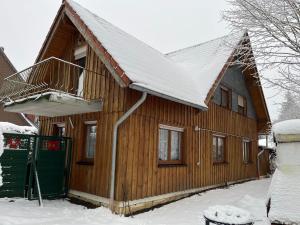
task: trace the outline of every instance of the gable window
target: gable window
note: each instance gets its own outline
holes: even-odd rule
[[[221,105],[222,107],[230,109],[231,107],[231,93],[230,89],[227,88],[223,86],[221,88]]]
[[[243,162],[246,163],[250,163],[251,161],[251,142],[249,140],[245,139],[243,139],[242,143],[243,147],[242,145]]]
[[[247,111],[247,105],[246,98],[240,95],[238,95],[238,113],[243,114],[241,115],[246,115]]]
[[[221,163],[225,162],[225,138],[224,136],[220,136],[214,135],[213,138],[213,162],[216,163]]]
[[[173,127],[164,125],[160,125],[159,128],[159,147],[158,145],[159,153],[158,151],[159,164],[182,164],[182,142],[183,128]]]
[[[97,126],[96,122],[92,121],[88,121],[90,122],[85,122],[85,153],[84,158],[90,160],[94,158],[95,154],[96,144]]]
[[[65,124],[63,123],[56,123],[58,124],[54,124],[53,129],[53,135],[55,136],[64,137],[65,135]]]

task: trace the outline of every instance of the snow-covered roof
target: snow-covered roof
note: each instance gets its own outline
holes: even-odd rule
[[[275,134],[300,134],[300,119],[293,119],[291,120],[287,120],[276,123],[273,125],[272,129]]]
[[[205,100],[210,89],[228,59],[233,51],[233,47],[226,47],[225,41],[230,40],[237,44],[242,38],[241,34],[237,36],[233,35],[227,36],[199,45],[165,55],[101,18],[71,0],[67,0],[67,2],[97,39],[123,70],[131,82],[130,87],[139,90],[145,90],[152,94],[156,95],[179,102],[192,105],[199,108],[206,108]]]
[[[236,33],[230,35],[224,36],[207,42],[183,49],[167,54],[167,57],[173,61],[178,65],[184,69],[189,76],[197,83],[197,87],[199,92],[198,96],[205,100],[206,96],[229,58],[233,52],[232,46],[236,46],[241,39],[242,39],[243,33]]]
[[[300,119],[294,119],[290,120],[287,120],[279,122],[274,124],[272,128],[273,133],[277,142],[299,142],[300,140]]]

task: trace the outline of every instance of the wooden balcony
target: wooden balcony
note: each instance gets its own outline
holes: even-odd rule
[[[87,81],[98,81],[106,78],[98,73],[91,71],[72,63],[53,57],[51,57],[23,70],[5,78],[3,83],[0,87],[0,102],[4,104],[4,110],[10,112],[19,112],[36,115],[53,117],[67,115],[101,111],[102,107],[102,97],[100,92],[97,94],[91,94],[91,90],[95,88],[90,86]]]

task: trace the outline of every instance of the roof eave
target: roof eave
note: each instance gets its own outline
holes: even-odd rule
[[[133,83],[129,85],[129,88],[139,91],[143,92],[147,92],[149,94],[165,99],[182,104],[190,106],[194,108],[196,108],[202,111],[207,111],[208,109],[209,108],[198,104],[194,104],[194,103],[182,100],[169,95],[163,94],[159,92],[154,91],[150,89],[140,86],[134,83]]]

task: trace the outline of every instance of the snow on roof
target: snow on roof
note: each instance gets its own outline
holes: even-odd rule
[[[198,89],[201,93],[200,92],[200,96],[205,99],[208,93],[231,54],[232,54],[233,50],[232,46],[236,46],[241,39],[244,34],[237,33],[225,36],[207,42],[183,49],[173,52],[167,54],[168,59],[169,58],[185,69],[190,76],[197,82]]]
[[[37,128],[36,128],[32,126],[20,126],[12,123],[6,122],[0,122],[0,134],[5,133],[12,133],[29,134],[33,134],[37,133]]]
[[[272,129],[276,142],[300,142],[300,119],[293,119],[291,120],[287,120],[280,122],[274,124],[272,128]]]
[[[293,119],[291,120],[287,120],[280,122],[274,124],[272,128],[274,134],[300,134],[300,119]]]
[[[71,0],[67,0],[68,3],[103,46],[119,65],[132,82],[129,87],[140,90],[145,90],[152,94],[161,96],[179,102],[192,105],[199,108],[206,108],[205,100],[208,92],[233,50],[233,48],[226,48],[223,41],[232,36],[223,37],[207,43],[180,51],[165,55],[125,32],[89,11],[78,4]],[[241,39],[241,35],[235,40],[236,44]]]

